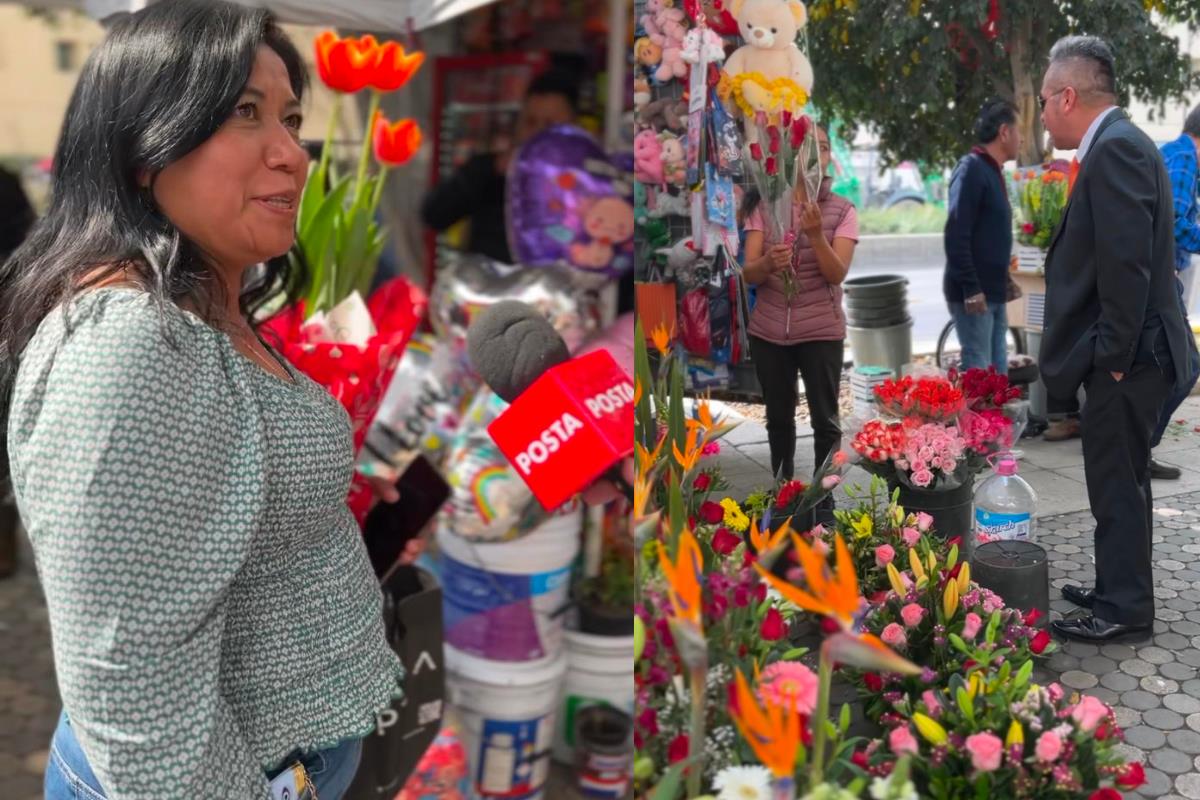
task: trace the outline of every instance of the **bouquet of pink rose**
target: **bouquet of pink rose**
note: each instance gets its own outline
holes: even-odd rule
[[[897,758],[912,758],[911,776],[918,796],[925,798],[1054,798],[1058,800],[1120,800],[1120,790],[1134,790],[1145,782],[1145,770],[1140,762],[1126,762],[1116,749],[1123,737],[1110,708],[1096,697],[1068,696],[1057,683],[1044,687],[1030,684],[1033,663],[1027,660],[1015,671],[1007,661],[1000,669],[977,668],[952,676],[943,688],[930,688],[920,700],[899,702],[898,713],[888,720],[889,732],[853,757],[853,762],[870,774],[887,775]]]

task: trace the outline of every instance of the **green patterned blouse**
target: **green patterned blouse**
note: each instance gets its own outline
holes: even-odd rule
[[[292,369],[293,383],[267,373],[237,351],[228,338],[189,313],[172,307],[164,316],[148,295],[129,288],[93,289],[45,319],[22,357],[10,411],[9,450],[16,498],[33,546],[48,605],[58,681],[65,709],[94,771],[112,800],[161,800],[165,797],[242,800],[270,797],[264,772],[296,749],[319,749],[372,730],[377,712],[399,696],[403,669],[384,639],[380,592],[346,498],[353,465],[349,421],[341,407],[321,387]]]

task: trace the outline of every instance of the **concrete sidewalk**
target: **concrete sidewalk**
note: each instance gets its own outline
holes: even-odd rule
[[[1048,443],[1039,438],[1021,440],[1017,448],[1023,453],[1018,473],[1038,492],[1039,517],[1090,510],[1085,483],[1081,441],[1077,439],[1056,443]],[[765,426],[743,418],[738,427],[722,440],[722,450],[717,463],[731,485],[730,496],[741,499],[757,489],[771,486],[770,459]],[[1200,434],[1193,429],[1200,425],[1200,397],[1193,396],[1176,412],[1175,419],[1184,421],[1183,425],[1172,424],[1159,447],[1153,452],[1159,461],[1180,467],[1183,473],[1179,480],[1153,482],[1153,496],[1158,499],[1200,491]],[[796,459],[796,476],[802,478],[813,473],[812,429],[799,426]],[[846,483],[867,485],[870,478],[866,472],[855,468],[848,477]],[[733,414],[727,407],[713,404],[715,412]]]

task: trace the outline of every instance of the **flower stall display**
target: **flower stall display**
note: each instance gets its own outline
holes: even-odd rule
[[[1067,175],[1057,170],[1026,169],[1019,169],[1013,174],[1012,183],[1019,213],[1017,239],[1020,244],[1046,251],[1061,219],[1067,202],[1068,190]]]
[[[903,703],[887,734],[855,758],[871,773],[887,774],[889,763],[900,757],[912,758],[912,778],[920,797],[932,800],[985,797],[1024,798],[1053,798],[1057,800],[1120,800],[1120,790],[1133,790],[1146,781],[1141,762],[1126,762],[1115,749],[1124,737],[1108,705],[1091,696],[1069,695],[1056,682],[1044,687],[1031,684],[1032,662],[1027,661],[1015,670],[1008,661],[998,670],[976,670],[952,677],[946,685],[930,689],[919,701]]]

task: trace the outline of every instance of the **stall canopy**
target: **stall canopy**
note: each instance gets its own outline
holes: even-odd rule
[[[235,0],[245,5],[270,8],[282,22],[339,27],[344,29],[399,32],[429,28],[496,0]],[[148,0],[18,0],[19,4],[37,8],[82,10],[95,19],[102,20],[113,14],[138,10],[148,4]]]

